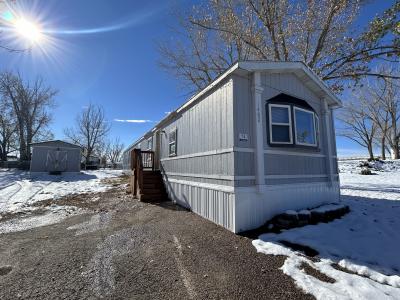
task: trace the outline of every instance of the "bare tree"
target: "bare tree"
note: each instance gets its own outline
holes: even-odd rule
[[[394,79],[389,78],[385,78],[381,83],[381,89],[382,93],[377,104],[381,107],[385,114],[388,118],[388,129],[386,135],[388,141],[391,149],[393,159],[400,159],[400,149],[399,145],[400,139],[400,127],[399,123],[400,117],[400,91],[399,82],[395,82]]]
[[[17,123],[19,150],[21,160],[30,160],[31,156],[31,142],[40,140],[41,135],[48,135],[48,131],[47,127],[51,121],[51,116],[50,109],[54,107],[54,97],[57,92],[44,84],[41,78],[34,79],[33,83],[28,82],[24,82],[20,75],[16,75],[6,72],[0,76],[0,92],[5,100],[9,103],[15,116]]]
[[[116,164],[120,161],[122,157],[122,153],[124,148],[124,144],[120,142],[120,140],[118,137],[114,139],[116,140],[110,141],[107,144],[106,156],[108,160],[112,165],[113,168],[116,168]]]
[[[91,157],[90,156],[94,154],[104,141],[110,129],[110,124],[106,120],[104,112],[104,109],[100,106],[92,104],[88,104],[90,105],[82,111],[77,117],[75,127],[65,129],[64,134],[73,142],[81,146],[84,150],[84,154],[86,165]]]
[[[357,96],[359,100],[361,105],[364,107],[370,118],[375,124],[377,128],[376,137],[377,144],[380,144],[381,150],[381,157],[384,161],[386,158],[386,142],[389,130],[390,117],[388,112],[380,103],[385,92],[385,90],[381,89],[380,82],[376,80],[372,81],[367,81],[365,85],[357,92]]]
[[[278,0],[210,0],[203,4],[197,5],[190,11],[180,14],[180,26],[176,30],[182,38],[161,43],[159,48],[161,56],[160,65],[182,79],[184,85],[188,83],[196,89],[200,89],[207,85],[237,60],[259,59],[273,61],[301,61],[311,68],[324,80],[328,81],[332,87],[340,90],[343,86],[343,81],[369,76],[379,77],[386,76],[370,70],[376,60],[399,61],[400,47],[398,43],[397,15],[400,10],[400,0],[396,1],[391,8],[375,18],[361,31],[353,25],[365,0],[320,0],[300,1]],[[391,74],[392,77],[399,78],[399,75]]]
[[[0,161],[7,161],[7,155],[17,150],[18,140],[17,142],[18,137],[17,132],[17,125],[12,109],[4,99],[5,98],[1,98],[0,101]]]
[[[340,135],[350,139],[358,144],[363,147],[367,148],[369,155],[369,159],[374,159],[374,155],[373,151],[374,141],[377,131],[377,126],[371,118],[368,110],[360,99],[356,97],[351,101],[350,101],[344,105],[340,112],[339,116],[337,118],[342,122],[342,128],[339,128],[338,135]]]

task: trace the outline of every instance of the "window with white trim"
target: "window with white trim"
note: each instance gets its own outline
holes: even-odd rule
[[[312,146],[317,146],[316,128],[316,124],[315,113],[312,111],[304,109],[298,107],[294,107],[295,133],[295,140],[297,145]]]
[[[269,107],[269,117],[270,123],[269,121],[270,133],[270,144],[292,144],[292,123],[290,109],[290,105],[270,104]]]
[[[147,150],[152,150],[153,148],[153,137],[151,137],[147,139]]]
[[[176,156],[177,154],[177,129],[175,129],[170,132],[168,137],[169,141],[169,156]]]

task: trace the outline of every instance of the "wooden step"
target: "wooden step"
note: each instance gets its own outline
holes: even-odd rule
[[[161,201],[168,200],[168,198],[167,194],[162,194],[158,193],[160,194],[141,194],[139,198],[140,201],[152,202],[155,201]]]
[[[143,188],[144,190],[153,189],[164,189],[164,184],[161,182],[150,182],[152,183],[143,182]]]
[[[160,175],[144,175],[143,178],[146,179],[153,179],[162,180],[162,176]]]
[[[167,195],[163,180],[163,177],[160,171],[156,171],[144,170],[142,174],[142,178],[143,186],[138,197],[140,201],[144,201],[149,202],[158,201],[156,202],[168,200],[168,195]]]
[[[147,195],[150,194],[148,195],[152,194],[150,195],[159,194],[165,194],[165,190],[163,189],[144,189],[140,192],[143,192],[141,193]]]
[[[158,181],[162,182],[163,180],[161,176],[160,177],[150,176],[143,176],[143,182],[144,180],[151,181]]]
[[[143,179],[143,184],[149,187],[157,188],[158,187],[163,186],[163,182],[160,180],[149,180]]]
[[[146,176],[160,176],[162,175],[160,171],[143,171],[143,175]]]

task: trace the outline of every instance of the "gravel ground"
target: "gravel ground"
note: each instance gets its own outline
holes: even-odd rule
[[[150,204],[139,202],[127,195],[122,181],[120,186],[107,192],[96,195],[97,200],[93,202],[93,195],[84,195],[65,198],[62,205],[73,205],[89,209],[91,213],[71,217],[60,223],[20,232],[0,234],[0,299],[203,299],[314,299],[294,286],[293,281],[280,270],[285,258],[258,254],[248,238],[236,235],[194,214],[167,202],[159,204]],[[52,204],[48,201],[41,204],[45,206]]]

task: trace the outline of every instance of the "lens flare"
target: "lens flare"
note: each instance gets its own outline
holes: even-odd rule
[[[40,29],[39,26],[25,19],[21,18],[21,19],[16,20],[14,24],[16,30],[19,35],[24,38],[33,43],[36,43],[40,41],[42,37],[42,34]]]

